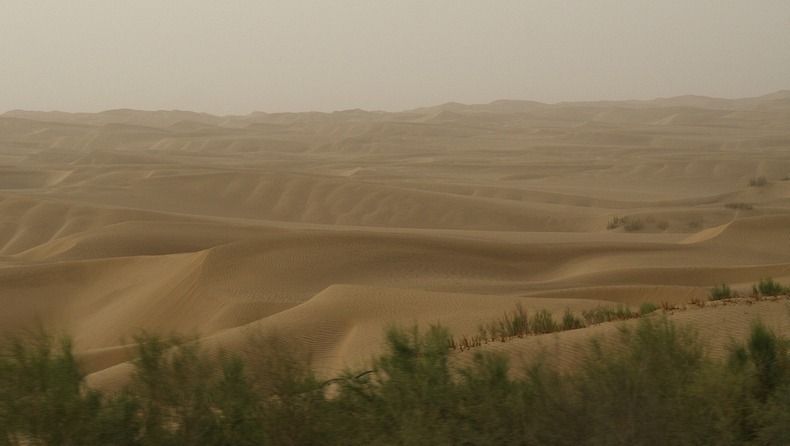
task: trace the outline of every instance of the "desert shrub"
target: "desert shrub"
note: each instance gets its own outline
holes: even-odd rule
[[[753,435],[759,444],[782,445],[790,444],[790,385],[785,384],[777,389],[760,409],[755,416],[758,421],[756,431]]]
[[[0,355],[0,444],[47,444],[70,445],[91,444],[97,442],[98,419],[101,409],[101,399],[98,393],[83,388],[83,376],[72,352],[72,343],[68,338],[56,339],[45,332],[36,332],[24,337],[11,339],[6,342]]]
[[[361,444],[447,444],[453,437],[460,443],[460,434],[453,425],[456,420],[457,390],[451,375],[448,359],[449,351],[447,347],[450,337],[449,332],[444,328],[434,325],[424,334],[415,326],[408,330],[392,327],[386,333],[387,351],[375,360],[372,373],[362,375],[351,371],[341,385],[341,395],[334,402],[334,412],[354,420],[340,423],[346,428],[345,437]]]
[[[522,373],[513,374],[506,354],[475,351],[465,366],[452,366],[449,331],[436,325],[427,330],[391,328],[386,332],[386,351],[373,360],[371,368],[347,372],[343,377],[319,384],[304,361],[275,346],[264,363],[253,367],[220,351],[208,351],[189,339],[140,335],[133,382],[120,394],[111,397],[84,388],[83,379],[69,343],[45,335],[8,343],[0,355],[0,444],[160,445],[177,444],[429,444],[578,445],[638,444],[647,445],[758,444],[788,444],[790,429],[790,343],[758,321],[753,324],[747,341],[731,348],[727,363],[711,359],[691,328],[673,325],[666,317],[650,316],[619,326],[616,335],[593,340],[575,369],[563,371],[539,358],[526,366]],[[607,319],[636,315],[623,306],[597,309]],[[540,327],[550,312],[535,312],[533,327]],[[563,320],[580,321],[568,310]],[[644,304],[640,314],[656,306]]]
[[[530,327],[533,334],[545,334],[554,332],[558,330],[558,326],[554,320],[551,312],[545,309],[542,309],[534,314],[530,321]]]
[[[738,437],[745,441],[754,441],[759,438],[758,444],[787,444],[790,434],[786,424],[790,417],[790,398],[790,358],[787,339],[779,336],[758,320],[752,324],[749,337],[744,344],[730,347],[729,368],[737,379],[736,384],[739,388],[734,387],[737,397],[734,401],[736,408],[733,424],[738,428]]]
[[[582,328],[584,327],[584,322],[573,313],[570,309],[566,309],[563,315],[562,322],[562,330],[570,330]]]
[[[324,408],[325,400],[321,390],[321,384],[316,378],[309,364],[309,359],[299,358],[278,339],[266,338],[261,341],[271,346],[262,352],[260,360],[250,367],[249,374],[258,385],[264,404],[262,410],[262,424],[269,440],[273,444],[316,444],[323,436],[321,432],[324,426]]]
[[[779,387],[790,383],[790,359],[787,340],[781,337],[771,330],[761,321],[757,320],[752,324],[749,336],[744,345],[737,345],[730,348],[729,366],[742,373],[742,376],[747,379],[747,384],[758,400],[765,402],[773,391]]]
[[[582,315],[587,325],[590,325],[617,320],[624,320],[633,318],[638,316],[627,307],[621,304],[620,304],[615,307],[600,305],[590,310],[583,310]]]
[[[319,440],[325,401],[320,384],[303,362],[299,361],[274,339],[266,339],[268,348],[265,355],[251,368],[238,358],[220,351],[207,351],[197,341],[174,337],[166,340],[154,335],[142,334],[136,338],[139,356],[134,362],[135,370],[131,384],[125,389],[124,398],[138,406],[130,425],[140,425],[136,438],[137,444],[316,444]]]
[[[607,225],[607,229],[615,229],[620,227],[626,224],[630,221],[631,221],[630,217],[626,216],[622,217],[616,215],[612,217],[612,218]]]
[[[725,207],[729,209],[738,210],[749,210],[753,209],[753,205],[749,203],[739,202],[731,202],[725,204]]]
[[[787,380],[788,371],[787,344],[761,322],[759,321],[753,324],[747,344],[747,356],[755,369],[755,393],[761,401],[766,401],[768,397],[782,382]]]
[[[754,294],[758,294],[764,296],[774,296],[783,294],[790,293],[790,288],[784,286],[779,283],[774,281],[770,276],[765,278],[761,278],[758,283],[752,286],[752,290]]]
[[[521,304],[517,304],[513,311],[507,311],[499,318],[492,321],[487,324],[478,326],[479,337],[493,341],[499,340],[504,342],[508,339],[515,337],[521,337],[530,334],[530,320],[526,311]]]
[[[247,427],[239,419],[238,402],[234,400],[240,396],[238,390],[240,381],[231,384],[231,380],[241,380],[242,376],[238,363],[214,364],[196,341],[177,337],[166,339],[146,333],[142,333],[135,338],[139,357],[133,361],[135,368],[130,385],[124,390],[121,403],[135,406],[136,410],[127,421],[126,437],[133,439],[133,444],[221,444],[230,438],[237,440],[247,437]],[[242,386],[249,399],[255,395],[251,387]],[[228,429],[228,423],[234,424],[237,429]],[[263,440],[260,436],[254,440]]]
[[[504,314],[504,320],[506,324],[506,334],[511,337],[515,336],[520,337],[528,334],[530,330],[527,313],[521,304],[517,304],[515,309],[513,312]]]
[[[727,285],[722,283],[721,285],[717,285],[710,289],[709,292],[708,297],[710,301],[714,301],[731,298],[733,295],[731,288]]]
[[[533,393],[528,382],[511,378],[508,357],[503,354],[474,352],[472,365],[456,369],[450,366],[447,345],[448,332],[442,327],[433,327],[422,333],[415,327],[404,329],[395,327],[387,331],[387,351],[374,361],[374,370],[369,373],[348,372],[341,384],[339,394],[330,401],[332,422],[328,424],[334,440],[338,444],[423,444],[427,445],[478,444],[529,445],[538,443],[533,432],[538,417],[532,415]]]
[[[219,415],[216,428],[216,438],[226,442],[226,444],[261,444],[266,437],[261,421],[265,419],[260,393],[247,374],[244,364],[238,357],[233,357],[222,362],[222,375],[212,387],[213,401]]]
[[[711,392],[705,391],[704,371],[711,367],[701,344],[690,329],[679,329],[665,318],[641,318],[636,326],[621,330],[621,343],[625,348],[618,348],[616,343],[606,347],[598,341],[592,345],[590,354],[583,363],[581,371],[576,375],[574,385],[581,410],[576,412],[577,422],[586,432],[587,444],[710,444],[718,434],[715,429],[723,424],[717,421]]]
[[[611,230],[623,227],[626,232],[637,232],[649,227],[655,227],[662,231],[663,231],[669,228],[669,222],[665,220],[656,220],[656,218],[652,216],[647,216],[644,220],[626,216],[622,217],[618,216],[614,216],[607,224],[607,229]]]
[[[473,366],[459,370],[457,385],[457,413],[459,417],[453,423],[463,440],[458,444],[530,444],[526,441],[530,436],[532,417],[525,386],[522,382],[513,379],[509,376],[510,366],[508,356],[500,353],[483,354],[478,352],[474,357]]]
[[[758,177],[753,177],[749,178],[748,183],[749,187],[762,187],[768,184],[768,182],[765,176],[760,176]]]
[[[460,349],[462,351],[468,350],[475,347],[479,347],[488,341],[487,340],[484,335],[480,334],[469,336],[463,335],[458,338],[452,337],[450,341],[450,348],[454,350]]]
[[[630,220],[632,221],[628,221],[625,225],[624,228],[626,232],[635,232],[643,229],[644,227],[644,223],[640,220]]]
[[[175,337],[168,340],[144,333],[136,338],[139,356],[134,362],[135,371],[129,392],[141,401],[140,420],[146,441],[156,444],[215,444],[219,436],[219,421],[213,401],[212,388],[217,380],[216,371],[209,362],[197,342]]]
[[[702,217],[695,217],[687,223],[687,226],[691,229],[700,229],[704,224],[704,218]]]
[[[646,315],[652,313],[660,308],[659,307],[659,306],[653,303],[649,302],[645,302],[640,305],[639,315]]]
[[[611,230],[620,227],[628,221],[628,217],[624,217],[614,216],[607,224],[607,229]]]

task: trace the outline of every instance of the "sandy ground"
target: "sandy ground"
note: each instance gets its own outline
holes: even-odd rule
[[[380,349],[387,324],[442,323],[459,335],[476,334],[477,327],[522,303],[528,310],[581,311],[604,303],[637,306],[644,302],[685,306],[694,299],[706,300],[710,286],[724,282],[745,293],[762,276],[790,285],[790,91],[736,100],[689,97],[643,101],[547,104],[503,100],[484,105],[451,104],[396,113],[352,110],[332,113],[257,114],[220,117],[192,112],[115,110],[96,114],[11,111],[0,116],[0,329],[9,333],[40,326],[71,334],[96,386],[112,387],[128,370],[126,344],[139,331],[195,334],[210,343],[253,358],[272,335],[292,353],[309,355],[322,377],[363,363]],[[785,302],[763,302],[672,312],[671,318],[694,325],[719,354],[729,335],[742,336],[756,316],[790,335],[790,313]],[[613,330],[604,326],[486,346],[520,356],[543,348],[569,365],[593,335]],[[764,186],[750,186],[749,181],[762,178]]]

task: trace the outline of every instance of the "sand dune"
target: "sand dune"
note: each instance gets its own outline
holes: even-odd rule
[[[698,309],[688,302],[706,300],[709,287],[723,282],[746,294],[756,280],[768,276],[790,285],[790,102],[785,91],[763,97],[732,100],[690,97],[635,101],[546,104],[522,101],[500,101],[479,105],[449,104],[395,113],[352,110],[330,113],[263,113],[221,117],[191,112],[115,110],[95,114],[15,111],[0,116],[0,329],[9,333],[41,325],[71,334],[96,386],[116,389],[128,371],[133,350],[124,346],[139,330],[196,334],[209,346],[220,346],[254,360],[275,336],[291,353],[309,355],[322,376],[331,376],[346,366],[357,366],[379,351],[387,324],[445,324],[459,335],[474,335],[478,326],[521,303],[527,310],[580,311],[604,304],[638,306],[644,302],[687,307],[670,315],[716,340],[711,349],[721,355],[725,334],[741,335],[757,315],[786,333],[790,319],[781,302],[742,303]],[[612,323],[591,328],[482,346],[523,358],[541,350],[571,368],[591,337],[616,331]],[[454,359],[462,364],[469,356],[459,352]]]

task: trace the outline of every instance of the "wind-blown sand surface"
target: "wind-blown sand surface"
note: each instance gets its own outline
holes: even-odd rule
[[[199,334],[206,344],[221,346],[253,359],[269,335],[297,354],[308,354],[323,377],[362,363],[380,350],[387,324],[442,323],[459,335],[474,335],[478,326],[521,303],[529,310],[579,311],[603,304],[687,304],[694,299],[706,300],[709,287],[724,282],[745,293],[762,276],[790,284],[790,91],[736,100],[689,97],[643,101],[547,104],[503,100],[484,105],[451,104],[396,113],[353,110],[331,113],[254,114],[222,117],[189,112],[116,110],[95,114],[11,111],[0,116],[0,327],[6,333],[41,326],[71,334],[96,386],[113,387],[129,368],[123,344],[140,331]],[[731,335],[738,339],[757,315],[788,335],[790,312],[782,301],[677,311],[670,317],[696,326],[718,352]],[[543,348],[569,365],[590,337],[612,330],[613,323],[590,328],[484,346],[520,356]],[[619,217],[642,224],[638,227],[611,226]],[[749,180],[765,177],[764,186],[749,186]],[[745,202],[751,209],[725,206]]]

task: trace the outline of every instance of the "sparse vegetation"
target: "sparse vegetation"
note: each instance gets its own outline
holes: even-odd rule
[[[640,315],[646,315],[658,310],[660,307],[653,303],[649,302],[646,302],[640,305],[640,312],[639,310]]]
[[[551,333],[557,331],[559,328],[555,321],[554,321],[552,313],[548,310],[542,309],[535,313],[531,319],[531,332],[534,334],[542,334]]]
[[[644,223],[640,220],[634,220],[627,222],[624,226],[624,228],[626,232],[634,232],[642,230],[644,227]]]
[[[748,179],[748,185],[751,187],[761,187],[765,186],[769,183],[768,182],[765,176],[758,176],[760,177],[755,176]]]
[[[627,307],[623,305],[617,305],[616,307],[606,306],[599,306],[591,310],[586,310],[582,312],[583,318],[588,325],[591,325],[618,320],[624,320],[639,317],[640,314],[632,311]]]
[[[607,230],[613,230],[622,227],[627,232],[636,232],[654,227],[661,231],[666,230],[669,226],[669,222],[665,220],[656,220],[655,217],[648,217],[645,219],[637,219],[627,216],[622,217],[618,216],[614,216],[607,224]]]
[[[730,287],[726,284],[720,284],[722,285],[717,285],[710,289],[708,297],[710,301],[715,301],[724,299],[728,299],[735,296],[734,295]]]
[[[453,349],[467,350],[491,342],[504,342],[514,338],[519,338],[531,335],[537,335],[581,328],[599,323],[636,318],[658,309],[657,305],[650,303],[643,303],[639,312],[631,311],[627,306],[619,305],[615,307],[602,305],[590,310],[583,310],[581,319],[569,309],[566,309],[560,322],[558,323],[551,312],[545,309],[538,310],[535,314],[530,317],[522,305],[518,304],[514,310],[506,312],[500,317],[486,324],[478,325],[478,334],[472,337],[463,336],[457,339],[451,336],[447,344]]]
[[[614,216],[607,225],[607,229],[610,230],[615,229],[621,226],[627,221],[627,217],[624,217]]]
[[[790,287],[785,286],[775,281],[770,277],[766,277],[760,279],[757,283],[752,285],[752,296],[776,296],[790,294]],[[714,301],[738,297],[727,284],[723,283],[715,286],[709,290],[709,300]]]
[[[480,325],[478,329],[479,338],[486,341],[490,339],[492,342],[498,340],[503,342],[510,338],[517,337],[521,337],[530,334],[529,317],[522,305],[518,304],[513,312],[505,312],[503,316],[485,325]]]
[[[704,224],[704,218],[700,216],[691,219],[688,223],[688,227],[691,229],[696,230],[702,228]]]
[[[786,294],[790,294],[790,287],[787,287],[779,283],[774,281],[771,277],[761,278],[758,283],[752,286],[752,290],[755,295],[768,296],[774,296]]]
[[[101,394],[83,388],[84,377],[73,354],[71,340],[67,338],[57,339],[48,333],[38,332],[27,337],[8,340],[0,356],[0,444],[58,444],[62,445],[97,444],[102,436],[99,428],[106,422],[111,422],[119,418],[103,410]]]
[[[584,327],[584,322],[573,313],[570,309],[566,309],[563,315],[562,322],[562,330],[572,330],[582,328]]]
[[[725,207],[729,209],[738,210],[749,210],[753,209],[753,205],[749,203],[739,202],[731,202],[725,204]]]

